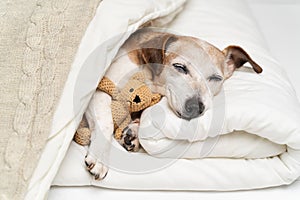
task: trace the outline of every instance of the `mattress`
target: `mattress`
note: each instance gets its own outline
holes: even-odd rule
[[[165,192],[151,191],[153,192],[145,191],[128,191],[112,190],[100,188],[88,187],[53,187],[49,194],[49,199],[60,199],[60,196],[66,198],[79,199],[83,197],[89,197],[89,199],[96,198],[128,198],[137,197],[141,197],[145,198],[146,194],[148,199],[157,198],[166,198],[166,197],[174,199],[184,198],[188,197],[193,198],[198,198],[200,197],[216,199],[217,198],[239,199],[241,198],[245,199],[245,197],[249,199],[257,198],[266,195],[278,198],[286,198],[291,199],[299,193],[300,184],[298,180],[290,186],[283,186],[279,188],[272,188],[261,190],[250,191],[232,192],[218,192],[217,194],[213,193],[203,192]],[[287,72],[291,74],[295,74],[295,65],[290,65],[285,68]],[[292,84],[295,86],[297,91],[299,91],[300,83],[294,80],[293,80]]]

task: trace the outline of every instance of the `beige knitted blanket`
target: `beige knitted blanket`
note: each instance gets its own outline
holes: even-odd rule
[[[52,117],[66,80],[78,46],[88,24],[92,18],[100,0],[0,0],[0,80],[1,90],[0,107],[1,113],[0,128],[1,132],[0,137],[0,199],[23,199],[31,176],[50,132]]]

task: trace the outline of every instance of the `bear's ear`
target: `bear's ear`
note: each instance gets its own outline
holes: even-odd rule
[[[152,73],[152,77],[157,76],[162,72],[163,68],[163,64],[165,56],[166,51],[169,45],[177,40],[177,36],[167,33],[166,33],[154,37],[146,42],[142,43],[141,46],[141,52],[142,64],[146,64],[150,69]]]
[[[115,85],[109,78],[105,77],[103,77],[103,78],[98,85],[98,87],[97,88],[102,91],[110,95],[111,96],[112,96],[116,95],[118,91],[117,90],[116,86]]]
[[[156,93],[157,94],[153,94],[152,97],[151,103],[150,106],[151,106],[159,102],[161,98],[161,95]]]

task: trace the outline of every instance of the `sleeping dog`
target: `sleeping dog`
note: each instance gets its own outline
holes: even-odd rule
[[[166,96],[170,107],[178,117],[188,120],[201,116],[212,104],[212,98],[220,91],[225,80],[232,76],[233,72],[248,61],[256,73],[261,73],[262,69],[241,47],[235,46],[229,46],[222,51],[210,44],[197,38],[179,35],[146,29],[141,29],[130,36],[119,51],[115,61],[111,65],[106,74],[107,77],[117,83],[120,88],[130,77],[133,71],[142,70],[145,75],[147,84],[154,93],[159,93]],[[110,145],[113,126],[103,133],[106,135],[108,145],[101,149],[97,147],[97,136],[91,142],[85,161],[88,171],[98,179],[103,179],[106,175],[108,171],[107,167],[97,160],[98,155],[108,154]],[[138,133],[139,119],[132,122],[123,132],[122,140],[118,142],[128,150],[135,151],[139,150]],[[120,77],[120,74],[125,75]]]

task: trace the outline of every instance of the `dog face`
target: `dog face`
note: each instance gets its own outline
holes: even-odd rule
[[[165,57],[163,65],[164,67],[161,76],[165,79],[166,94],[170,106],[179,117],[189,120],[198,116],[205,112],[212,104],[212,96],[216,95],[221,88],[224,78],[220,69],[214,65],[207,53],[198,43],[194,42],[189,37],[182,37],[170,44],[167,51],[165,53]]]
[[[146,37],[148,40],[142,43],[138,52],[138,56],[141,64],[146,66],[146,68],[150,70],[152,82],[159,92],[166,96],[169,104],[173,111],[181,118],[189,120],[197,117],[204,113],[212,104],[212,98],[221,90],[223,82],[231,76],[236,68],[241,67],[244,63],[249,62],[252,66],[255,72],[262,73],[261,67],[253,61],[250,57],[242,48],[235,46],[229,46],[222,51],[210,44],[206,42],[196,38],[184,36],[179,36],[167,33],[156,33]]]

